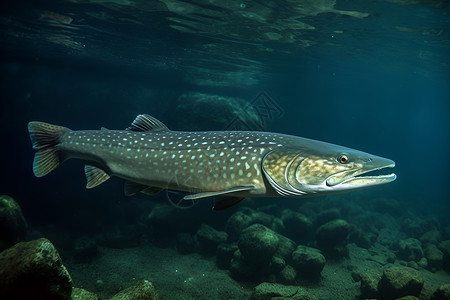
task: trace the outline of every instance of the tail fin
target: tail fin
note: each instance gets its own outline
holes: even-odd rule
[[[28,122],[28,129],[33,147],[37,152],[35,155],[33,163],[33,171],[36,177],[43,177],[56,168],[61,164],[63,160],[61,156],[58,152],[55,146],[59,144],[60,137],[69,130],[68,128],[41,122]]]

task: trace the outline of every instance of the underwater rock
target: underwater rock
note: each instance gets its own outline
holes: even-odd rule
[[[198,230],[195,236],[199,243],[200,249],[206,253],[211,254],[215,253],[218,245],[227,241],[228,237],[227,232],[219,231],[206,224],[202,224]]]
[[[394,229],[392,228],[386,227],[388,228],[382,228],[378,233],[378,235],[376,241],[382,245],[385,246],[389,247],[396,243],[398,240],[399,233]]]
[[[176,235],[176,244],[178,253],[183,254],[187,254],[192,253],[196,250],[195,249],[194,239],[191,234],[187,233],[180,233]]]
[[[313,248],[301,245],[299,245],[296,250],[292,254],[292,259],[297,272],[299,273],[299,275],[309,276],[315,279],[319,278],[320,274],[324,267],[326,262],[325,258],[320,251],[320,250]]]
[[[229,235],[232,240],[236,240],[238,239],[241,232],[241,231],[250,226],[252,221],[252,217],[242,211],[238,211],[229,217],[229,218],[226,223],[225,229],[226,231]]]
[[[431,244],[435,244],[436,245],[440,242],[441,238],[441,234],[440,231],[434,229],[427,232],[422,235],[419,240],[420,240],[423,245]]]
[[[251,281],[255,279],[254,273],[255,273],[253,269],[249,264],[245,263],[239,249],[237,250],[236,250],[231,261],[230,265],[230,269],[229,269],[234,278],[238,280],[249,281]]]
[[[442,251],[438,249],[438,248],[435,244],[430,244],[425,248],[424,253],[426,258],[428,262],[428,266],[431,271],[436,271],[442,269],[443,263],[443,259],[444,255]]]
[[[361,279],[361,298],[366,299],[371,299],[378,298],[379,294],[378,288],[381,277],[380,274],[377,273],[373,271],[369,271],[361,274],[360,273]]]
[[[307,217],[300,213],[287,209],[282,211],[281,215],[281,219],[283,223],[285,228],[283,232],[286,236],[298,242],[302,242],[302,243],[310,241],[312,237],[312,229],[313,225],[311,221]]]
[[[147,223],[152,226],[155,226],[160,228],[164,228],[165,232],[173,228],[174,224],[179,218],[179,210],[173,206],[168,204],[164,204],[158,203],[153,208],[147,217]]]
[[[72,281],[68,272],[63,264],[57,251],[51,242],[44,238],[28,242],[21,242],[7,249],[0,253],[0,299],[70,299],[72,291]]]
[[[401,266],[389,266],[384,269],[382,277],[379,283],[379,288],[380,294],[382,298],[393,299],[409,295],[414,296],[419,296],[424,284],[423,279],[419,271],[416,270],[409,267]]]
[[[3,194],[0,198],[0,252],[3,250],[8,248],[21,241],[25,238],[27,231],[27,222],[26,222],[21,209],[17,202],[11,197]]]
[[[273,216],[263,212],[253,210],[248,208],[245,208],[235,213],[228,219],[225,227],[225,231],[229,234],[231,240],[234,241],[238,239],[240,234],[243,230],[251,225],[256,224],[261,224],[265,226],[270,228],[276,224],[277,219]]]
[[[349,232],[350,226],[345,220],[337,219],[326,223],[319,227],[316,232],[316,239],[318,248],[321,249],[328,258],[339,259],[343,257],[348,257],[347,238]]]
[[[349,244],[350,243],[354,243],[359,247],[367,249],[371,248],[370,247],[373,243],[376,238],[377,237],[370,233],[367,233],[358,228],[354,228],[350,233],[348,237]]]
[[[150,281],[146,280],[142,280],[133,286],[121,291],[112,297],[111,300],[154,300],[158,299],[157,294],[153,285]]]
[[[254,265],[262,265],[267,264],[275,253],[278,247],[279,243],[279,239],[278,234],[265,226],[260,224],[255,224],[250,226],[242,231],[239,239],[238,246],[246,262],[248,262]]]
[[[396,245],[397,253],[397,257],[406,261],[413,261],[417,262],[422,258],[424,253],[423,252],[422,246],[420,241],[414,238],[409,238],[407,239],[399,240]]]
[[[291,284],[295,283],[295,280],[297,275],[296,271],[292,266],[288,265],[286,265],[280,272],[278,277],[278,281],[281,283],[286,284]]]
[[[432,300],[450,300],[450,284],[443,284],[435,291],[432,297]]]
[[[230,244],[222,243],[217,246],[216,257],[216,262],[217,266],[221,269],[229,269],[231,265],[231,262],[233,258],[233,256],[236,250],[238,250],[238,246],[235,244]]]
[[[320,212],[317,216],[314,221],[314,227],[317,228],[326,223],[340,218],[340,214],[339,210],[335,209],[328,209],[330,210],[325,210]]]
[[[277,256],[273,256],[271,260],[270,267],[270,272],[273,273],[278,273],[282,271],[286,266],[286,261],[282,258]]]
[[[292,252],[296,249],[296,243],[290,239],[280,234],[277,234],[279,241],[278,247],[275,254],[277,256],[290,261]]]
[[[261,124],[260,118],[254,107],[249,104],[246,100],[240,98],[223,96],[219,95],[196,92],[189,92],[181,95],[177,100],[175,104],[175,110],[171,110],[171,116],[177,126],[186,130],[203,130],[207,128],[211,130],[223,130],[234,123],[245,124],[250,127],[245,130],[259,129],[255,125],[251,128],[251,124]],[[209,118],[205,118],[206,114]],[[229,128],[232,130],[235,128]]]
[[[300,288],[302,287],[285,285],[277,283],[263,282],[255,287],[251,297],[252,300],[266,300],[279,299],[276,297],[287,297],[290,299],[314,299],[316,298],[303,298],[309,296],[311,297],[312,295],[308,295]]]
[[[443,253],[443,268],[449,270],[450,270],[450,240],[446,240],[440,243],[439,243],[438,247]]]
[[[74,261],[80,263],[87,263],[92,261],[99,256],[99,252],[96,240],[92,238],[88,237],[80,237],[82,238],[78,238],[75,242],[74,251]]]
[[[414,217],[416,218],[406,218],[402,219],[401,224],[402,222],[402,228],[403,232],[405,232],[407,236],[411,236],[417,238],[421,237],[422,235],[431,230],[435,229],[433,224],[430,222],[425,220],[418,217]]]
[[[408,295],[409,296],[405,296],[398,298],[394,299],[396,300],[418,300],[420,299],[414,296]]]
[[[75,288],[75,287],[72,289],[71,300],[96,300],[98,299],[97,295],[89,291],[85,290],[81,288]]]

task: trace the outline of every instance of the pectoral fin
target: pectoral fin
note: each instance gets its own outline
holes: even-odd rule
[[[90,165],[85,165],[85,168],[84,168],[86,176],[87,181],[86,188],[89,189],[93,188],[101,184],[110,178],[110,175],[109,175],[104,171],[94,166]]]
[[[230,193],[233,193],[245,191],[249,191],[255,188],[253,185],[249,185],[251,186],[240,186],[232,188],[227,190],[210,192],[204,192],[188,195],[184,197],[184,200],[190,200],[203,198],[217,196],[228,196],[228,193],[230,197],[234,196]]]

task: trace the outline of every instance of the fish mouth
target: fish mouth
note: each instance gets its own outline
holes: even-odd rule
[[[336,187],[338,186],[343,189],[355,189],[368,187],[378,185],[389,183],[395,180],[397,177],[395,173],[378,175],[379,170],[383,170],[387,168],[394,168],[396,163],[388,159],[389,163],[385,163],[381,165],[375,166],[365,166],[359,169],[355,170],[341,172],[333,175],[326,179],[326,185],[330,187]]]

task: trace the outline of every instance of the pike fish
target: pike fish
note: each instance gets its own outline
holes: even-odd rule
[[[93,130],[73,131],[65,127],[39,122],[29,122],[28,129],[33,147],[36,151],[33,163],[33,171],[36,177],[45,176],[67,159],[76,158],[87,161],[85,168],[88,189],[98,186],[112,176],[116,176],[126,180],[125,193],[131,195],[140,192],[154,194],[164,189],[187,192],[183,199],[193,201],[199,199],[213,197],[215,210],[222,210],[233,206],[247,197],[305,197],[357,190],[392,182],[397,178],[395,174],[382,175],[366,174],[370,172],[395,166],[395,161],[356,150],[315,140],[277,133],[250,131],[203,131],[194,132],[172,131],[160,121],[148,115],[138,115],[127,130]]]

